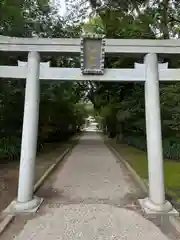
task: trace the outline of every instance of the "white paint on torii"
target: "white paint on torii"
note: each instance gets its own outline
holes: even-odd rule
[[[40,71],[39,80],[53,80],[60,81],[58,80],[67,81],[102,81],[106,82],[113,81],[132,81],[141,82],[146,80],[145,71],[145,65],[143,64],[135,63],[135,69],[105,69],[104,75],[82,75],[80,68],[64,68],[50,67],[50,62],[40,62]],[[0,77],[4,78],[23,79],[27,78],[27,62],[18,61],[18,66],[0,66]],[[159,64],[159,81],[180,81],[180,69],[168,69],[168,63]]]
[[[42,53],[66,53],[70,55],[75,54],[79,54],[80,50],[80,38],[24,38],[20,38],[4,36],[0,35],[0,51],[11,52],[25,52],[36,51]],[[106,54],[110,54],[125,53],[159,53],[180,54],[180,39],[174,40],[175,39],[161,40],[137,39],[105,39],[106,43],[105,50]]]
[[[160,71],[165,70],[169,69],[168,68],[168,62],[166,63],[160,63],[158,64],[158,68]],[[134,68],[138,70],[145,70],[145,64],[138,63],[134,63]],[[174,69],[177,70],[179,69]]]
[[[103,81],[103,79],[107,81],[122,81],[126,75],[127,81],[135,75],[134,81],[140,81],[140,79],[145,82],[145,97],[147,140],[148,166],[149,180],[149,197],[139,201],[144,210],[148,213],[162,213],[179,215],[169,202],[165,200],[163,161],[162,147],[161,124],[160,112],[159,89],[159,79],[168,81],[173,80],[179,80],[179,69],[168,69],[162,65],[158,68],[157,53],[180,53],[180,40],[118,40],[106,39],[106,53],[148,53],[145,58],[145,65],[141,66],[136,64],[136,69],[107,69],[104,76],[81,76],[80,69],[46,68],[40,65],[40,56],[38,52],[43,53],[47,52],[75,53],[80,53],[80,39],[24,39],[0,37],[0,51],[26,52],[31,51],[28,55],[28,64],[24,66],[14,67],[0,66],[1,76],[7,77],[11,74],[4,72],[4,69],[14,72],[14,76],[21,75],[22,78],[26,77],[26,89],[23,128],[19,181],[17,202],[12,203],[11,210],[22,212],[36,211],[43,200],[33,196],[34,171],[35,165],[37,138],[37,130],[39,111],[39,93],[40,79],[73,80],[90,80]],[[72,73],[77,78],[73,78]],[[129,77],[125,72],[128,72]]]
[[[45,68],[50,68],[50,61],[46,62],[40,62],[40,67],[43,71],[44,69]],[[27,67],[28,62],[26,62],[18,60],[18,67]]]

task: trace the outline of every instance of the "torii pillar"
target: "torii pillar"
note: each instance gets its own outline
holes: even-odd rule
[[[34,196],[35,164],[37,147],[37,143],[39,114],[40,89],[40,82],[39,78],[40,72],[40,58],[39,53],[35,52],[29,52],[28,57],[28,62],[18,62],[18,66],[27,66],[27,73],[26,84],[25,97],[24,110],[23,127],[22,134],[21,151],[19,175],[18,193],[17,200],[12,202],[10,206],[5,210],[5,213],[9,212],[18,213],[25,213],[36,212],[43,200],[43,199]],[[49,63],[41,63],[42,67],[44,65],[48,67]]]
[[[145,55],[145,65],[141,64],[136,64],[134,68],[138,68],[143,65],[144,69],[146,78],[145,85],[145,102],[146,124],[147,152],[148,158],[148,164],[149,186],[149,195],[147,198],[139,200],[140,204],[147,214],[167,214],[178,215],[178,212],[172,207],[171,203],[165,200],[164,177],[163,159],[162,142],[161,125],[160,108],[159,85],[159,69],[167,69],[168,65],[167,63],[163,64],[158,64],[157,54],[153,53]]]

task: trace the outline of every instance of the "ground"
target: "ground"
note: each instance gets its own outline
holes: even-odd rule
[[[147,156],[146,152],[139,150],[134,147],[124,144],[117,143],[115,139],[111,139],[105,138],[105,141],[112,147],[126,160],[144,181],[148,181],[148,165]],[[165,184],[166,192],[168,200],[170,200],[177,210],[180,211],[180,183],[179,179],[180,173],[180,163],[179,161],[164,159],[164,166]]]
[[[3,211],[11,202],[13,200],[17,197],[18,175],[19,177],[19,162],[11,162],[7,164],[1,164],[0,171],[0,211]],[[73,144],[73,142],[71,141],[67,143],[55,143],[45,144],[44,148],[41,150],[37,157],[36,162],[36,172],[35,179],[37,182],[40,178],[48,168],[50,166],[53,164],[58,156],[63,153],[63,151]]]
[[[114,156],[104,143],[99,134],[91,132],[83,135],[79,143],[65,161],[61,163],[57,169],[39,190],[36,195],[44,198],[44,202],[39,211],[35,216],[21,216],[17,217],[8,230],[2,235],[1,239],[4,240],[16,239],[17,240],[32,239],[36,240],[57,239],[71,240],[72,239],[101,239],[142,240],[147,239],[151,240],[155,239],[162,240],[179,239],[180,235],[175,230],[167,218],[162,217],[160,218],[148,219],[144,215],[136,199],[145,197],[122,162]]]

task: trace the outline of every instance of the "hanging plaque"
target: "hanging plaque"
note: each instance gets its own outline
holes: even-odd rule
[[[82,36],[81,41],[81,68],[82,74],[87,75],[103,75],[104,73],[104,67],[105,47],[105,40],[103,35],[93,34],[86,34]]]

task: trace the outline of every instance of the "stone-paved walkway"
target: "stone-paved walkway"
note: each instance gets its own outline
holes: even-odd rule
[[[71,154],[62,166],[62,164],[45,184],[37,194],[45,198],[44,202],[36,216],[26,220],[22,225],[22,220],[23,216],[16,220],[13,225],[4,236],[4,239],[29,240],[55,240],[59,239],[66,240],[125,240],[162,240],[175,239],[165,235],[162,232],[153,222],[143,217],[140,211],[140,208],[137,203],[137,199],[140,193],[136,185],[134,184],[130,175],[124,167],[122,163],[119,163],[113,155],[104,144],[99,135],[95,133],[86,133],[81,139],[79,143],[73,150]]]

